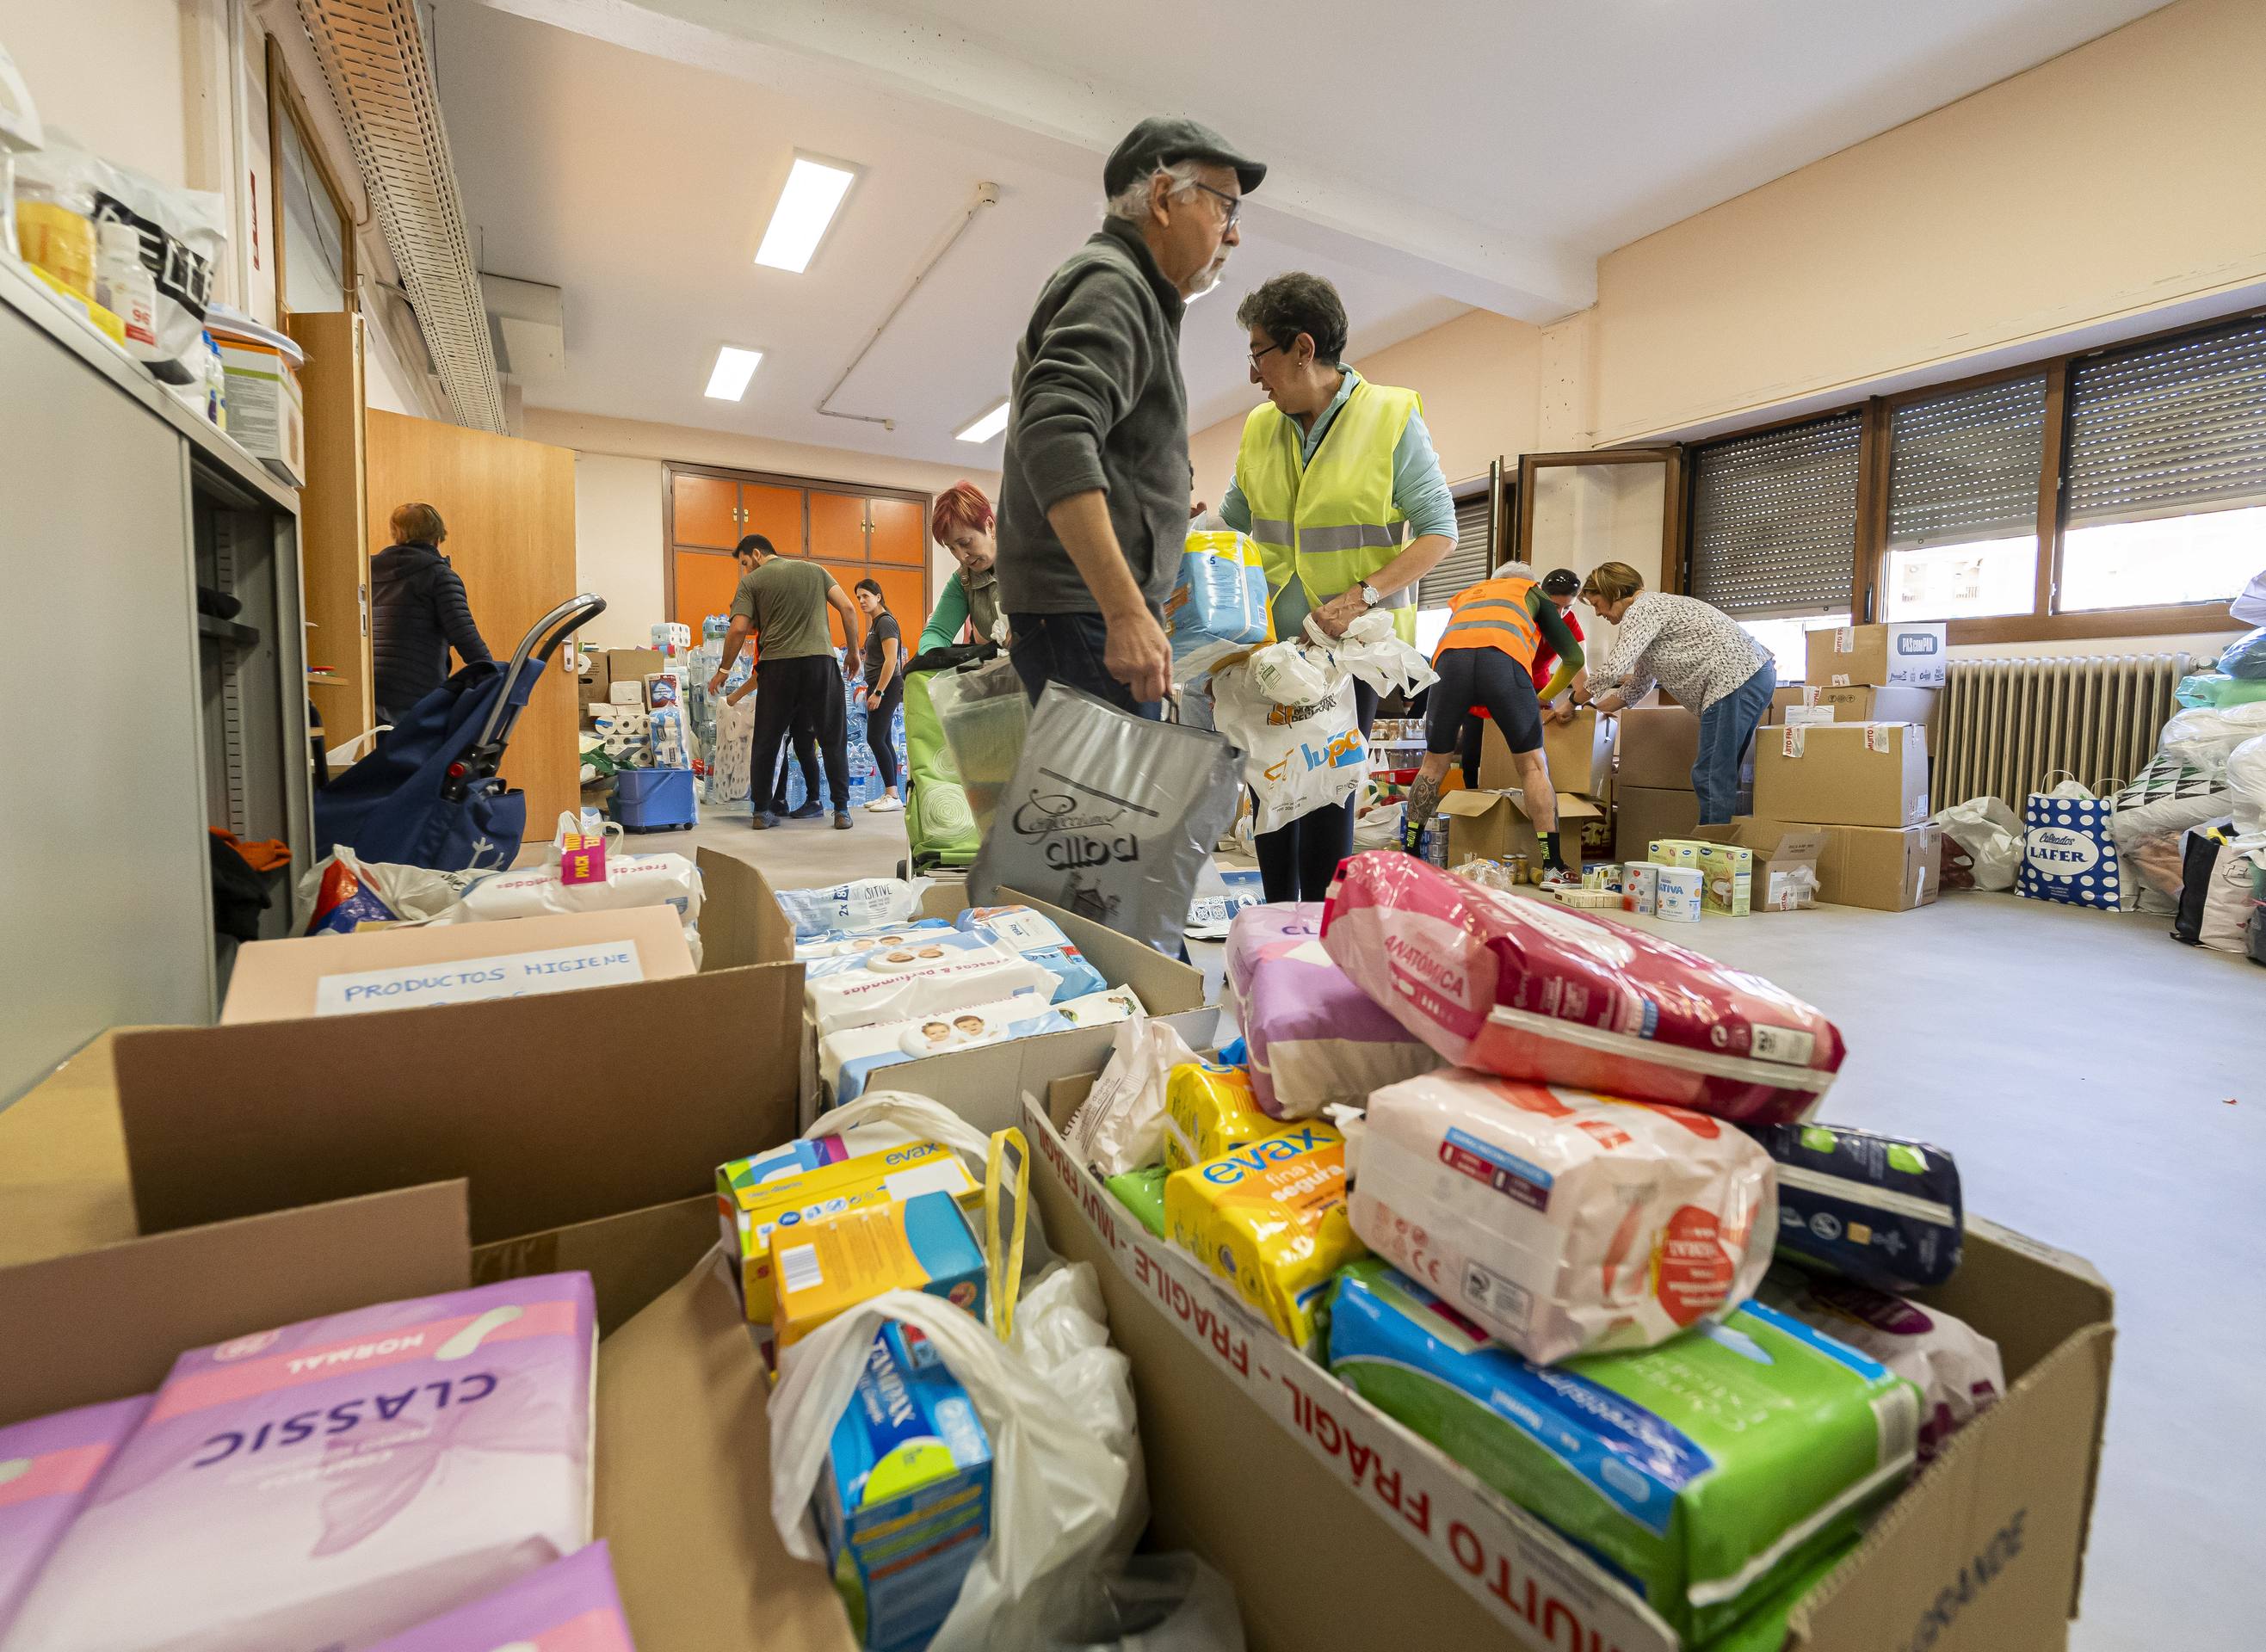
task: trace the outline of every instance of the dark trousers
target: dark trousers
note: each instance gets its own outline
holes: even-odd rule
[[[1091,694],[1135,715],[1154,720],[1160,716],[1161,701],[1136,701],[1126,685],[1111,676],[1104,662],[1107,627],[1100,614],[1075,613],[1052,614],[1010,613],[1011,661],[1034,705],[1049,682],[1060,682]]]
[[[830,654],[781,660],[759,660],[756,667],[757,706],[750,757],[750,776],[771,777],[777,770],[782,742],[790,735],[816,742],[823,756],[826,777],[837,812],[846,808],[849,794],[845,724],[839,709],[829,714],[830,699],[837,709],[844,697],[844,685],[837,663]],[[758,794],[754,802],[759,811],[772,800]]]
[[[894,677],[881,703],[865,712],[866,737],[878,772],[886,788],[895,791],[899,780],[896,759],[890,735],[892,720],[903,700],[903,676]]]
[[[774,812],[786,813],[788,808],[788,764],[791,759],[801,771],[808,800],[816,805],[822,798],[821,777],[815,742],[807,730],[790,730],[789,750],[783,750],[778,762],[771,793]]]
[[[1354,822],[1362,793],[1359,790],[1341,803],[1313,810],[1286,824],[1254,838],[1267,902],[1322,901],[1341,862],[1352,852]],[[1356,719],[1364,737],[1375,720],[1378,700],[1376,691],[1356,681],[1355,687]]]

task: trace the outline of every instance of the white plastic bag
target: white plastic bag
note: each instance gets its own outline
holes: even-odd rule
[[[1980,796],[1937,812],[1931,822],[1955,842],[1973,860],[1975,884],[1977,888],[1999,890],[2011,888],[2022,858],[2022,827],[2009,807],[1993,796]]]
[[[851,1403],[873,1339],[886,1320],[897,1320],[921,1330],[969,1397],[988,1437],[992,1455],[991,1535],[963,1582],[957,1601],[931,1643],[933,1652],[1038,1644],[1043,1624],[1071,1605],[1079,1578],[1129,1547],[1145,1515],[1127,1359],[1107,1345],[1099,1290],[1090,1264],[1056,1269],[1025,1297],[1011,1341],[1004,1345],[963,1309],[925,1293],[895,1290],[870,1299],[823,1327],[794,1349],[771,1400],[773,1520],[790,1554],[824,1565],[825,1548],[809,1512],[836,1423]]]
[[[2238,834],[2247,836],[2266,832],[2266,735],[2242,742],[2227,758],[2226,771],[2227,784],[2232,794],[2231,809]]]
[[[1064,1133],[1081,1161],[1107,1177],[1159,1163],[1162,1158],[1168,1078],[1173,1067],[1198,1058],[1173,1027],[1137,1012],[1116,1027],[1111,1057]]]
[[[1437,680],[1437,675],[1420,650],[1399,639],[1391,612],[1379,609],[1368,611],[1353,620],[1341,637],[1333,640],[1320,629],[1314,616],[1309,613],[1305,627],[1308,646],[1327,654],[1327,669],[1345,670],[1383,696],[1396,691],[1413,695]]]
[[[349,933],[362,922],[415,923],[438,918],[457,906],[466,885],[484,874],[470,872],[441,872],[423,867],[362,861],[343,844],[302,875],[297,888],[301,903],[315,911],[308,933]]]
[[[1232,1588],[1226,1578],[1191,1553],[1182,1553],[1134,1555],[1120,1573],[1088,1576],[1077,1609],[1044,1644],[1043,1652],[1241,1652],[1246,1645]]]
[[[1269,700],[1282,705],[1303,705],[1319,699],[1329,689],[1329,679],[1320,663],[1311,660],[1297,642],[1286,640],[1261,648],[1249,657],[1249,683]]]
[[[2213,771],[2225,763],[2237,747],[2266,732],[2266,700],[2225,706],[2189,708],[2177,713],[2167,722],[2160,742],[2160,749],[2198,768]]]
[[[1357,724],[1352,678],[1341,675],[1333,689],[1306,705],[1287,705],[1277,702],[1254,686],[1254,673],[1239,664],[1217,667],[1210,678],[1215,727],[1243,752],[1243,775],[1255,799],[1254,831],[1272,831],[1319,808],[1340,803],[1360,790],[1369,772],[1368,747]]]

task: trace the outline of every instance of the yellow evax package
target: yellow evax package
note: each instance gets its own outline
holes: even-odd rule
[[[1166,1232],[1173,1243],[1234,1284],[1241,1297],[1297,1346],[1312,1349],[1317,1341],[1317,1318],[1338,1268],[1368,1253],[1349,1226],[1342,1136],[1324,1123],[1295,1125],[1166,1176],[1165,1198]]]
[[[1283,1122],[1259,1110],[1245,1069],[1203,1063],[1184,1063],[1172,1068],[1167,1082],[1165,1147],[1166,1168],[1176,1171],[1218,1156],[1234,1148],[1282,1130]]]

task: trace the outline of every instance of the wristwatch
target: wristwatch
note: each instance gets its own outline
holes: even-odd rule
[[[1365,609],[1374,609],[1385,599],[1367,581],[1359,582],[1357,588]]]

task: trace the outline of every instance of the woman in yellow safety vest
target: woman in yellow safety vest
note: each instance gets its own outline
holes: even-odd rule
[[[1343,304],[1330,281],[1308,273],[1286,273],[1263,282],[1238,307],[1237,318],[1247,330],[1252,378],[1268,397],[1246,424],[1221,516],[1260,545],[1277,638],[1296,638],[1310,613],[1321,631],[1334,638],[1371,607],[1388,609],[1403,640],[1414,642],[1416,584],[1458,540],[1453,504],[1413,391],[1372,384],[1341,362],[1349,329]],[[1321,900],[1340,861],[1351,852],[1355,798],[1312,813],[1255,840],[1268,901]],[[1356,716],[1365,736],[1376,715],[1377,694],[1356,683]]]
[[[1561,859],[1554,795],[1544,754],[1540,706],[1532,676],[1532,665],[1542,641],[1578,667],[1583,653],[1556,604],[1544,596],[1527,563],[1515,561],[1500,564],[1494,574],[1456,595],[1432,662],[1440,677],[1429,691],[1426,755],[1406,805],[1403,846],[1416,853],[1425,827],[1436,809],[1440,786],[1458,746],[1462,725],[1470,705],[1483,705],[1505,738],[1517,769],[1524,809],[1543,845],[1544,885],[1578,881]]]

